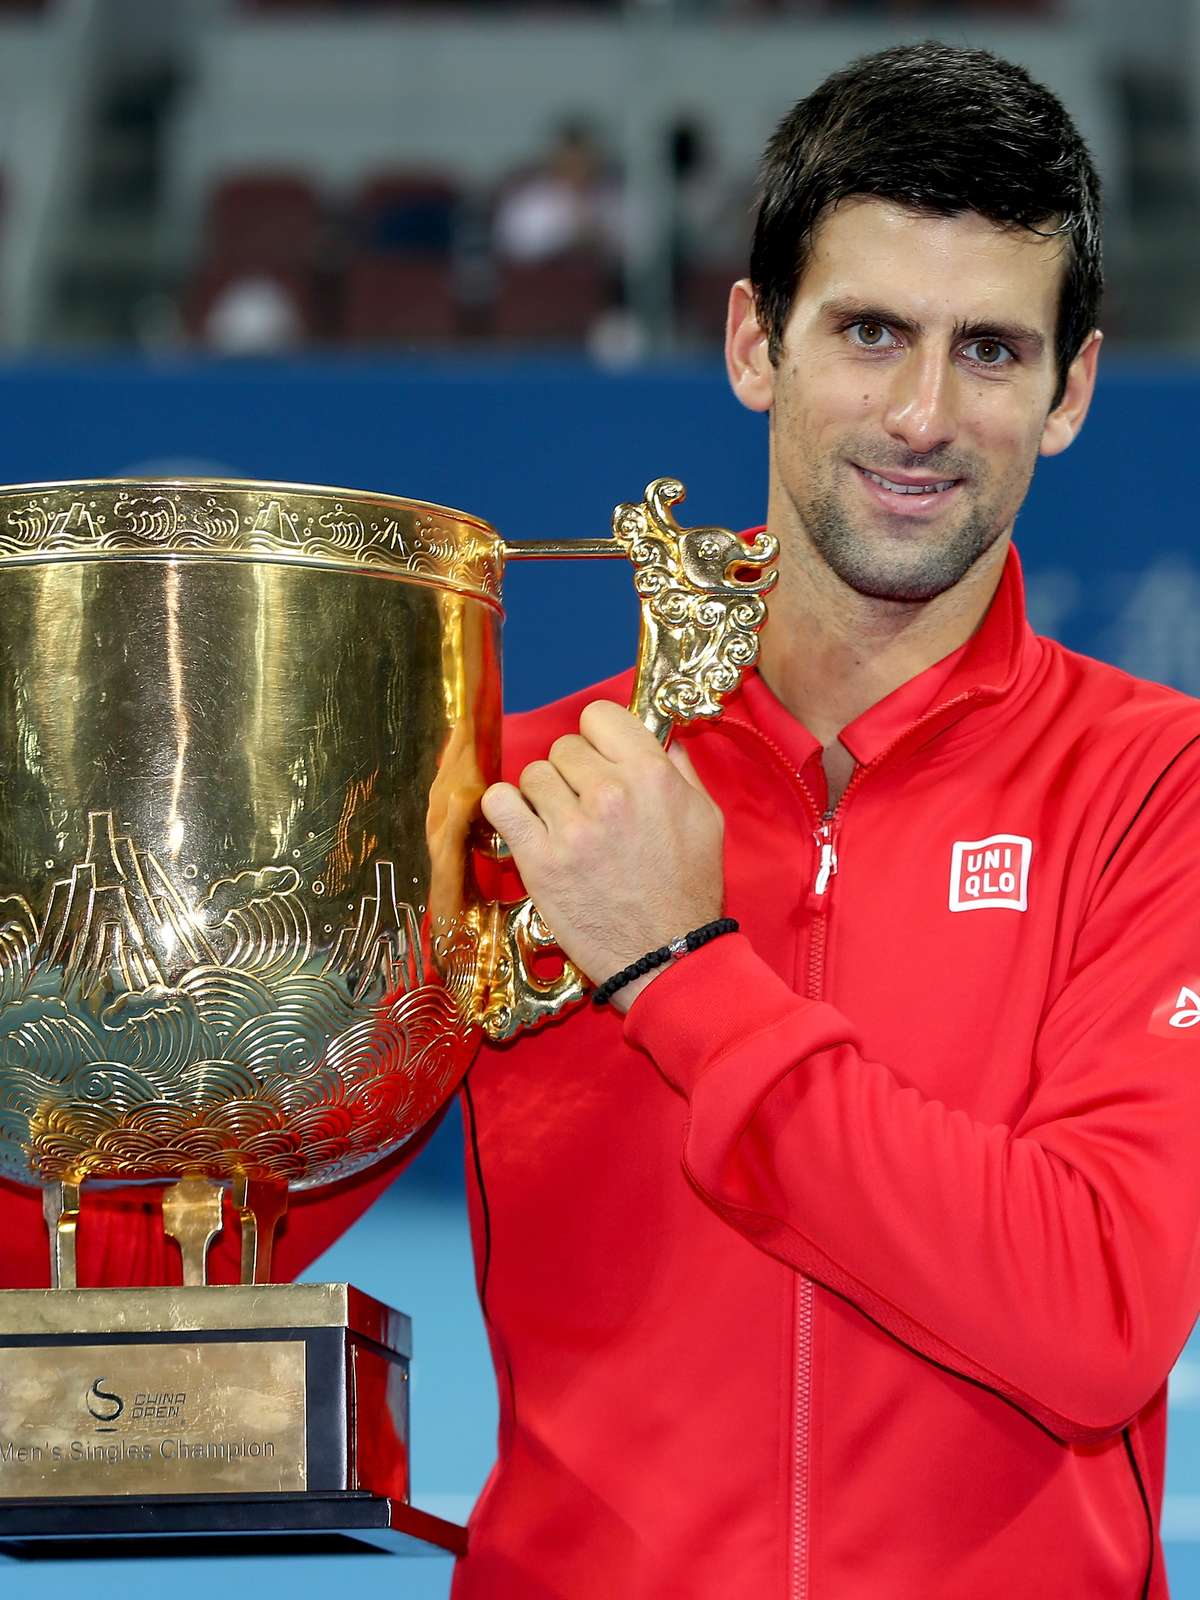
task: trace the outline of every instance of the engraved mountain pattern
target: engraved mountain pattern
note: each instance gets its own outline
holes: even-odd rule
[[[0,1172],[23,1181],[92,1177],[246,1176],[288,1181],[294,1188],[336,1180],[400,1145],[432,1115],[464,1073],[475,1043],[465,1004],[475,959],[474,940],[466,926],[437,935],[432,953],[441,977],[429,974],[416,912],[398,896],[394,863],[375,860],[372,885],[343,926],[314,938],[301,877],[294,867],[268,864],[186,890],[152,853],[119,831],[110,811],[88,815],[84,856],[52,884],[41,921],[21,895],[0,896]]]

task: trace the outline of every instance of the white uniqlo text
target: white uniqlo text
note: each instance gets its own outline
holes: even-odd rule
[[[955,912],[986,908],[1026,911],[1029,873],[1033,842],[1025,836],[1001,834],[978,840],[956,842],[953,847],[950,882],[949,908]]]

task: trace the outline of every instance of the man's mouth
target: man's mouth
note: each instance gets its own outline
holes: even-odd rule
[[[933,493],[943,493],[954,487],[959,480],[955,479],[910,481],[900,481],[883,476],[866,468],[858,468],[871,481],[883,489],[898,495],[925,495]]]

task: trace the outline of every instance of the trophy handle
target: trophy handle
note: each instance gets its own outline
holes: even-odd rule
[[[719,527],[680,528],[672,510],[687,493],[678,479],[661,478],[650,483],[640,504],[620,504],[612,514],[612,540],[506,543],[505,558],[627,556],[635,570],[634,584],[641,601],[638,651],[630,708],[665,747],[676,724],[719,715],[723,700],[738,687],[745,669],[758,659],[758,631],[767,617],[764,597],[777,582],[778,541],[764,531],[749,545],[735,533]],[[565,957],[561,973],[547,980],[536,976],[536,958],[558,946],[529,897],[509,905],[491,904],[483,908],[484,967],[491,976],[481,1025],[492,1040],[501,1041],[558,1016],[584,998],[589,982]]]

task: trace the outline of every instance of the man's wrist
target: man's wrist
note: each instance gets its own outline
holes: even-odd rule
[[[738,930],[737,920],[722,915],[682,935],[677,936],[662,946],[650,951],[597,986],[591,998],[597,1006],[612,1003],[615,995],[628,991],[636,985],[644,986],[643,981],[669,965],[676,963],[715,939]],[[628,1004],[619,1008],[623,1012],[628,1009]]]
[[[638,996],[658,978],[671,969],[667,966],[659,966],[624,985],[612,995],[608,1003],[614,1011],[623,1016],[627,1013]]]

